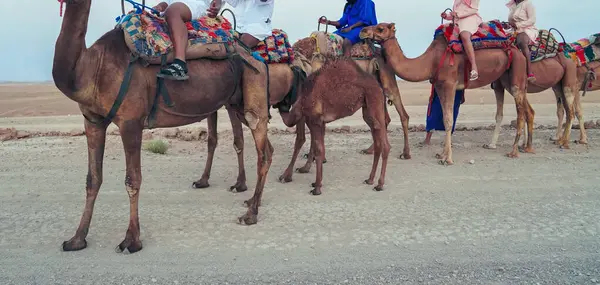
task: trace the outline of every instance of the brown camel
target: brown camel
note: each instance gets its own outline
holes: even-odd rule
[[[570,130],[573,122],[573,102],[578,90],[577,81],[577,66],[572,60],[565,57],[563,53],[558,53],[555,57],[543,59],[532,63],[531,68],[537,80],[528,83],[527,93],[540,93],[552,87],[557,100],[557,110],[562,111],[567,110],[567,128],[562,137],[559,137],[560,132],[557,132],[558,141],[557,142],[562,148],[569,149]],[[504,92],[508,83],[504,77],[492,83],[497,102],[496,125],[490,144],[484,145],[484,148],[492,149],[496,149],[496,144],[499,134],[503,117]],[[524,137],[529,141],[529,135],[526,131]],[[581,141],[587,142],[587,138],[582,136]],[[526,150],[526,152],[533,152],[533,149]],[[528,148],[524,144],[523,148]]]
[[[384,54],[389,64],[398,76],[407,81],[418,82],[428,80],[432,81],[441,101],[446,132],[443,154],[436,155],[442,164],[453,164],[451,143],[452,111],[456,90],[465,88],[464,76],[466,60],[463,56],[446,55],[448,44],[445,38],[441,35],[435,38],[424,54],[415,59],[409,59],[404,55],[395,35],[396,28],[394,23],[381,23],[377,25],[364,28],[361,32],[361,38],[374,40],[382,44]],[[533,112],[526,98],[526,63],[525,58],[517,48],[511,47],[508,51],[512,53],[512,61],[505,50],[499,49],[481,49],[476,51],[476,58],[480,70],[478,79],[468,83],[468,89],[474,89],[491,83],[502,77],[507,86],[512,86],[509,91],[514,96],[518,115],[517,120],[518,126],[512,152],[506,155],[510,157],[518,157],[518,144],[526,117],[529,134],[532,134],[533,126]],[[531,144],[531,136],[528,136],[526,151],[533,151]]]
[[[126,167],[125,186],[130,200],[130,219],[125,238],[118,246],[119,251],[137,252],[142,249],[138,211],[138,204],[141,181],[141,154],[142,130],[149,127],[148,116],[156,93],[158,65],[144,66],[136,61],[130,61],[131,53],[125,42],[123,29],[116,28],[108,32],[87,49],[85,39],[92,0],[64,0],[67,4],[61,30],[56,43],[53,67],[53,77],[57,88],[69,98],[78,103],[85,119],[84,123],[88,146],[88,169],[85,208],[75,235],[62,246],[64,251],[81,250],[87,246],[86,240],[96,198],[102,183],[103,158],[107,126],[112,122],[119,127],[126,156]],[[252,130],[256,145],[258,162],[258,177],[254,197],[247,201],[248,212],[238,220],[247,224],[256,224],[258,211],[267,173],[271,163],[273,149],[267,136],[266,76],[264,67],[250,55],[241,51],[238,55],[225,60],[188,60],[190,80],[183,82],[165,82],[165,88],[171,96],[176,105],[172,110],[165,108],[159,101],[153,127],[171,127],[198,122],[225,105],[235,109]],[[131,75],[129,90],[117,112],[109,112],[119,92],[121,81],[125,74]],[[132,67],[129,74],[128,66]]]
[[[307,59],[299,53],[295,53],[295,59],[290,66],[298,68],[292,68],[287,64],[269,64],[269,100],[270,105],[275,106],[279,104],[287,104],[282,102],[287,98],[296,97],[295,90],[304,75],[298,73],[302,71],[306,74],[310,74],[311,70],[311,66]],[[235,110],[227,109],[228,114],[231,121],[234,138],[234,148],[237,154],[238,164],[238,175],[236,183],[230,187],[230,191],[239,192],[247,191],[243,152],[244,146],[244,141],[242,123],[235,114]],[[208,154],[205,169],[200,180],[193,183],[193,187],[198,188],[206,188],[210,186],[209,181],[215,151],[218,143],[217,126],[217,112],[215,112],[207,118],[208,134]],[[293,167],[300,149],[298,147],[298,152],[294,152],[289,166],[279,178],[281,182],[292,182]],[[305,127],[304,123],[299,123],[297,129],[295,145],[303,145],[305,141]]]
[[[364,183],[371,185],[373,184],[380,156],[382,157],[382,164],[380,177],[377,185],[374,189],[382,192],[384,183],[387,162],[390,146],[388,141],[384,115],[385,101],[382,90],[376,78],[366,72],[350,59],[346,58],[328,59],[319,70],[313,72],[301,86],[297,100],[290,111],[281,115],[285,124],[291,127],[305,120],[311,132],[311,139],[315,146],[316,168],[317,168],[316,181],[312,184],[313,190],[309,192],[313,195],[320,195],[322,186],[323,162],[325,155],[324,137],[325,133],[325,124],[352,115],[362,107],[364,120],[370,128],[375,145],[372,169],[369,177]],[[296,145],[294,153],[298,152],[300,146]]]
[[[380,54],[380,50],[375,50],[376,57],[374,59],[364,59],[353,56],[353,60],[364,70],[371,74],[375,75],[378,79],[386,97],[389,103],[394,105],[400,117],[404,136],[404,147],[399,159],[411,159],[410,146],[408,136],[409,116],[404,107],[402,102],[395,75],[393,70],[389,64],[387,59]],[[313,71],[318,69],[323,64],[326,57],[331,57],[334,55],[323,55],[317,52],[317,48],[318,44],[316,39],[312,37],[308,37],[298,40],[293,46],[294,50],[302,54],[312,62]],[[353,45],[352,55],[360,54],[365,46],[364,42]],[[307,171],[310,167],[312,159],[309,157],[307,164],[299,170],[302,172]],[[374,149],[373,144],[368,148],[360,152],[364,154],[372,154]],[[391,122],[386,107],[385,111],[386,121],[386,126]],[[376,60],[378,68],[374,68],[372,63]]]
[[[580,139],[574,143],[584,144],[588,143],[586,130],[585,129],[585,123],[583,117],[583,110],[581,104],[581,97],[585,96],[587,91],[591,91],[600,90],[600,78],[598,75],[598,70],[600,70],[600,61],[595,61],[577,67],[577,80],[579,83],[578,90],[583,93],[575,92],[573,106],[575,115],[578,119],[580,132]],[[558,140],[563,132],[563,121],[565,114],[565,110],[560,105],[560,103],[557,99],[557,113],[558,121],[556,137],[551,138],[552,142]]]

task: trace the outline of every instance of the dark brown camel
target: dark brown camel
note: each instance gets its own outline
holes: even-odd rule
[[[370,128],[375,145],[372,169],[369,178],[364,182],[370,185],[374,184],[374,180],[380,156],[382,157],[382,165],[380,177],[377,185],[374,189],[382,192],[384,183],[388,156],[390,148],[385,122],[385,116],[383,110],[385,106],[385,99],[381,88],[376,78],[362,70],[355,62],[346,58],[330,59],[318,70],[313,72],[301,86],[298,99],[293,105],[289,113],[281,113],[285,125],[291,127],[305,120],[311,132],[311,139],[314,143],[315,147],[316,166],[317,170],[315,183],[311,184],[314,188],[310,193],[314,195],[321,195],[323,168],[323,160],[325,156],[324,136],[326,123],[353,115],[358,109],[363,108],[363,118]],[[299,151],[297,144],[294,153]]]
[[[96,198],[102,183],[103,156],[105,147],[106,129],[111,122],[119,127],[124,147],[126,159],[125,186],[130,200],[130,219],[125,238],[118,246],[119,251],[137,252],[142,249],[138,211],[138,203],[141,184],[141,152],[142,130],[148,127],[148,117],[156,91],[156,74],[160,67],[156,65],[145,67],[136,61],[132,66],[130,86],[120,108],[111,120],[107,120],[109,110],[115,101],[130,59],[130,52],[124,40],[123,30],[116,28],[108,32],[87,49],[85,39],[92,0],[66,0],[67,5],[61,30],[56,43],[53,70],[54,82],[61,92],[78,103],[85,119],[84,123],[88,146],[88,169],[85,208],[74,237],[63,243],[63,251],[81,250],[87,246],[86,240]],[[198,122],[225,105],[237,110],[241,120],[250,125],[255,140],[258,162],[258,177],[254,196],[247,202],[248,212],[238,220],[247,224],[256,224],[259,206],[266,178],[271,162],[273,149],[267,136],[266,76],[264,67],[248,54],[240,50],[240,56],[224,60],[190,60],[188,63],[190,78],[187,82],[165,82],[166,88],[176,105],[171,111],[160,102],[155,119],[155,127],[171,127]],[[254,64],[254,69],[243,63],[242,56],[248,64]]]

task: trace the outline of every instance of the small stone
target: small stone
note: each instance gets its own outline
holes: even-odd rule
[[[341,132],[344,133],[350,133],[351,131],[351,127],[346,125],[344,127],[343,125],[340,129]]]
[[[80,136],[84,135],[84,131],[82,130],[74,129],[69,132],[69,136],[73,136],[72,137],[76,136]]]
[[[164,136],[166,138],[175,138],[177,137],[179,133],[179,129],[177,128],[172,128],[170,129],[166,129],[162,131],[162,136]]]
[[[599,127],[600,129],[600,119],[596,121],[596,127]]]
[[[475,160],[471,159],[470,161],[469,159],[469,164],[474,164],[475,162]]]
[[[30,137],[32,135],[28,132],[24,131],[17,131],[16,136],[17,139],[21,139]]]
[[[584,124],[584,126],[586,129],[590,129],[594,128],[595,125],[594,121],[586,121]]]
[[[594,278],[594,279],[589,280],[593,283],[598,283],[598,280]]]
[[[155,282],[156,284],[157,280],[156,278],[152,278],[151,280],[154,284]]]
[[[424,132],[426,130],[426,126],[423,124],[421,124],[416,127],[416,131],[420,132]]]

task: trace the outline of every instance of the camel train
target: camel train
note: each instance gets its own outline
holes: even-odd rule
[[[488,148],[494,149],[502,117],[504,89],[513,95],[517,110],[517,126],[513,148],[508,156],[517,158],[519,151],[534,152],[532,145],[534,112],[527,99],[527,93],[535,93],[552,88],[556,94],[558,123],[557,143],[567,148],[574,113],[582,126],[579,143],[587,143],[578,90],[597,90],[600,85],[594,71],[599,65],[598,61],[579,63],[561,51],[532,63],[538,77],[536,85],[528,83],[525,58],[510,41],[508,34],[492,20],[487,26],[493,25],[507,38],[489,45],[481,45],[475,52],[481,69],[477,80],[468,81],[470,64],[463,56],[460,44],[450,40],[457,37],[451,23],[442,25],[438,30],[451,29],[437,34],[424,54],[414,59],[406,58],[401,50],[394,23],[382,23],[365,27],[360,32],[361,41],[351,46],[350,57],[344,55],[344,41],[339,35],[318,30],[290,46],[286,33],[279,30],[252,49],[241,43],[235,27],[223,16],[193,20],[187,24],[189,38],[186,53],[189,78],[186,82],[171,81],[157,76],[158,70],[174,60],[172,44],[163,19],[144,9],[144,3],[122,17],[116,27],[106,33],[87,49],[85,40],[92,0],[60,0],[66,7],[60,33],[56,42],[52,73],[55,84],[64,95],[78,103],[83,117],[88,147],[88,167],[85,208],[74,236],[62,244],[63,251],[84,250],[96,199],[103,180],[103,161],[107,128],[112,122],[119,128],[125,152],[125,187],[130,203],[130,218],[124,239],[117,247],[117,251],[134,253],[142,249],[138,209],[141,182],[141,153],[142,131],[146,129],[182,126],[208,119],[208,158],[203,176],[192,185],[198,188],[207,187],[217,141],[216,119],[218,110],[225,106],[231,120],[239,166],[239,176],[231,191],[242,192],[247,190],[244,165],[242,123],[252,131],[257,153],[257,180],[253,197],[246,201],[247,212],[237,219],[242,224],[251,225],[257,223],[260,204],[274,149],[269,141],[267,129],[271,107],[278,110],[285,124],[298,127],[291,162],[279,178],[281,182],[290,182],[297,157],[305,141],[305,125],[310,129],[310,149],[305,166],[296,170],[302,173],[308,173],[312,164],[316,162],[316,178],[311,195],[322,194],[323,164],[325,157],[324,135],[326,123],[349,116],[362,109],[364,119],[373,134],[373,144],[362,153],[373,154],[373,165],[365,184],[375,184],[376,171],[381,157],[381,172],[374,190],[383,191],[387,162],[390,146],[386,129],[390,121],[385,104],[393,105],[401,117],[405,144],[400,159],[411,159],[408,132],[409,117],[403,105],[395,76],[414,82],[430,80],[439,95],[442,105],[446,135],[442,153],[437,156],[442,164],[453,165],[451,141],[452,106],[456,90],[479,88],[492,83],[497,100],[496,128]],[[521,136],[526,136],[523,148],[518,146]],[[561,128],[564,115],[568,124]],[[577,55],[580,49],[568,50]]]

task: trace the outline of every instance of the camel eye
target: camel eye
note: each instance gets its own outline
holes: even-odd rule
[[[382,32],[383,30],[383,28],[378,28],[377,31]]]

